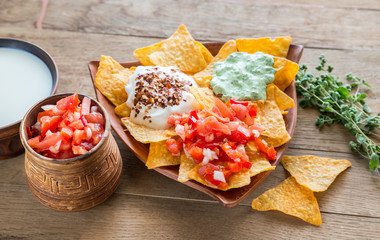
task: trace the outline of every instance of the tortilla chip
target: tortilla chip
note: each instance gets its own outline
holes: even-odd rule
[[[301,185],[308,188],[313,191],[317,192],[321,192],[327,190],[327,189],[339,174],[347,168],[351,166],[351,164],[347,159],[338,160],[313,156],[284,156],[281,161],[281,162],[284,167],[297,181]]]
[[[212,188],[221,190],[226,191],[233,188],[239,188],[247,185],[250,184],[250,178],[249,171],[244,171],[237,173],[234,174],[229,177],[227,181],[228,185],[227,188],[220,188],[205,181],[205,179],[198,174],[198,169],[203,166],[202,165],[201,163],[194,168],[190,171],[187,174],[189,178],[199,182],[207,186]]]
[[[186,154],[181,154],[179,172],[178,177],[178,181],[181,182],[185,182],[189,180],[191,180],[190,179],[187,174],[195,167],[198,165],[194,162],[194,160],[186,156]]]
[[[115,108],[114,110],[117,115],[121,117],[128,117],[130,116],[131,108],[129,108],[126,104],[126,102],[124,102],[124,103],[116,107]]]
[[[249,173],[250,177],[252,177],[262,172],[273,170],[277,167],[276,166],[272,166],[269,161],[268,161],[264,155],[258,152],[257,148],[252,147],[252,144],[256,146],[253,141],[249,141],[252,143],[248,144],[247,145],[246,149],[246,153],[249,157],[249,161],[252,163],[252,167],[250,168]]]
[[[171,66],[175,66],[185,73],[193,74],[202,70],[208,65],[205,59],[201,48],[194,40],[188,31],[185,25],[182,24],[173,35],[169,38],[161,42],[144,48],[134,50],[134,56],[144,65]]]
[[[212,110],[215,104],[215,97],[212,90],[208,88],[204,88],[196,87],[195,86],[190,88],[190,92],[195,98],[197,102],[197,104],[196,108],[199,109],[205,109]]]
[[[261,113],[261,120],[260,124],[266,129],[261,133],[261,138],[265,140],[270,146],[277,147],[282,145],[289,141],[291,138],[286,130],[286,126],[280,110],[278,106],[272,101],[267,101],[263,104],[258,104],[258,108]]]
[[[116,106],[117,106],[123,103],[127,100],[128,96],[125,90],[125,86],[128,82],[130,77],[134,72],[128,69],[125,69],[111,57],[106,56],[102,56],[99,65],[97,73],[95,79],[95,84],[98,90],[106,97]]]
[[[267,101],[274,101],[278,107],[279,107],[280,111],[284,111],[286,109],[292,108],[294,105],[294,100],[282,91],[275,85],[272,83],[270,84],[268,84],[266,90],[267,97]]]
[[[275,74],[274,82],[273,82],[280,90],[284,91],[291,83],[295,77],[297,73],[299,68],[298,64],[287,59],[278,57],[275,57],[273,66],[277,71]]]
[[[289,177],[276,187],[265,192],[257,198],[252,201],[252,208],[260,211],[277,210],[289,215],[297,217],[311,224],[319,226],[322,222],[319,207],[316,199],[313,192],[309,189],[297,183],[294,177]]]
[[[213,67],[215,63],[221,61],[225,61],[228,55],[234,52],[237,52],[236,44],[235,40],[230,40],[223,45],[216,56],[215,57],[207,66],[204,70],[193,75],[194,80],[196,81],[199,86],[204,87],[209,87],[212,76]]]
[[[149,128],[145,126],[133,123],[128,116],[121,119],[123,123],[127,128],[131,135],[138,141],[144,143],[149,143],[158,142],[169,139],[169,138],[177,135],[174,129],[175,128],[163,129],[155,129]]]
[[[150,169],[163,166],[177,165],[180,164],[180,156],[173,156],[168,150],[166,146],[166,141],[162,141],[158,142],[154,142],[150,144],[149,150],[149,154],[146,162],[146,166]]]
[[[199,47],[204,58],[207,64],[208,64],[212,61],[214,57],[213,56],[210,52],[202,43],[195,41],[195,44]]]
[[[260,51],[270,55],[272,55],[276,57],[286,57],[288,53],[289,47],[291,43],[291,37],[287,36],[283,37],[278,37],[273,40],[269,37],[265,38],[249,39],[237,39],[236,42],[238,51],[242,52],[253,53]]]

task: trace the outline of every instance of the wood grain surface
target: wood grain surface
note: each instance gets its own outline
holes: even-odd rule
[[[345,158],[351,161],[353,166],[340,175],[326,192],[316,194],[322,214],[322,226],[316,227],[279,212],[260,212],[252,210],[250,206],[252,199],[283,181],[289,175],[280,164],[261,186],[239,205],[231,209],[225,208],[206,195],[148,169],[115,136],[123,158],[123,172],[120,186],[106,202],[90,210],[73,213],[62,213],[46,208],[35,199],[26,184],[24,166],[24,155],[0,161],[0,239],[224,239],[378,239],[380,235],[380,211],[379,205],[380,177],[369,172],[367,161],[351,151],[347,145],[351,137],[342,127],[336,125],[319,130],[313,124],[318,112],[312,109],[299,109],[296,130],[287,153],[289,155],[300,155],[309,154],[340,159]],[[13,37],[33,42],[48,51],[57,62],[60,78],[58,93],[77,91],[95,97],[87,67],[89,61],[99,59],[101,55],[109,55],[121,62],[135,61],[132,55],[133,49],[157,42],[171,35],[180,23],[185,23],[195,39],[202,41],[221,41],[241,37],[291,35],[294,43],[306,45],[301,62],[315,67],[318,62],[318,56],[323,53],[335,68],[335,73],[343,78],[348,71],[364,78],[374,87],[367,92],[369,105],[375,112],[379,112],[380,85],[380,33],[378,29],[380,21],[380,3],[376,0],[354,1],[269,0],[253,1],[244,0],[168,1],[129,0],[121,1],[75,1],[65,0],[49,2],[42,30],[36,30],[34,25],[40,11],[41,1],[0,0],[0,37]]]

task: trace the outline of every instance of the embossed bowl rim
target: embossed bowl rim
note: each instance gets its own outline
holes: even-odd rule
[[[82,155],[73,158],[63,159],[59,159],[49,158],[39,154],[32,149],[27,143],[28,137],[26,127],[26,121],[29,120],[34,113],[43,111],[42,106],[49,104],[54,104],[59,100],[65,97],[75,94],[76,93],[62,93],[60,94],[52,95],[40,101],[30,108],[27,112],[24,117],[21,121],[20,130],[19,129],[21,141],[25,149],[32,154],[42,160],[52,162],[50,163],[67,164],[73,162],[82,160],[88,157],[96,152],[99,148],[105,142],[107,138],[110,133],[110,119],[108,114],[104,107],[96,100],[91,97],[82,94],[78,94],[79,99],[86,97],[90,98],[92,102],[100,109],[98,109],[103,115],[105,120],[104,131],[101,141],[92,149],[86,153]],[[54,103],[50,102],[54,100]]]

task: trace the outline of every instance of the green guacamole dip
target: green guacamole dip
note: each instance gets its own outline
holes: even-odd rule
[[[270,55],[261,52],[257,52],[253,54],[242,52],[236,52],[231,54],[230,54],[224,62],[218,62],[214,64],[213,73],[213,77],[210,84],[213,89],[214,93],[218,96],[222,95],[221,99],[226,102],[231,98],[235,98],[239,100],[266,100],[266,85],[274,81],[274,75],[276,71],[273,67],[274,57]]]

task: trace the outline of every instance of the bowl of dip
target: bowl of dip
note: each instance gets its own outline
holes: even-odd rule
[[[0,160],[14,157],[22,153],[24,149],[21,143],[19,135],[19,129],[21,120],[29,108],[39,101],[55,93],[58,85],[58,69],[53,59],[45,50],[34,44],[18,39],[4,38],[0,38],[0,133]]]

